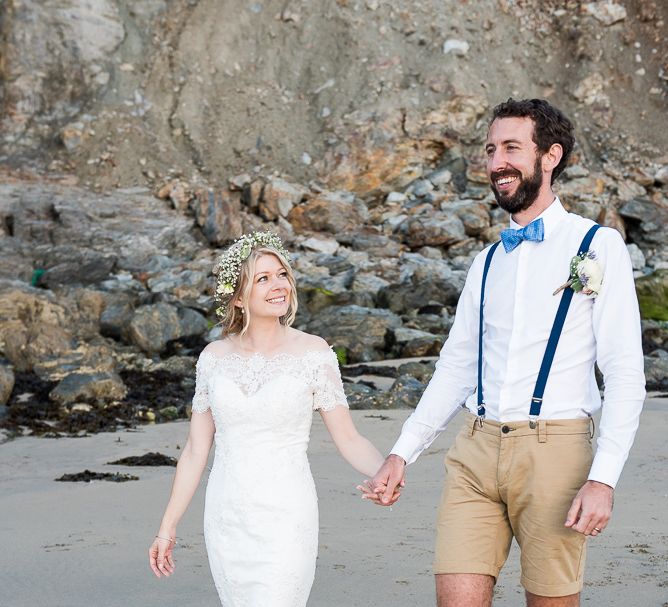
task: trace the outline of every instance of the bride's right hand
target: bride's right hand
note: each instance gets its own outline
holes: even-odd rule
[[[159,578],[163,575],[168,576],[174,572],[175,568],[173,557],[173,549],[176,543],[175,538],[175,532],[171,533],[160,533],[155,538],[149,549],[149,564],[155,575]]]

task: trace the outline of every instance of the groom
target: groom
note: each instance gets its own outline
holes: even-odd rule
[[[386,461],[371,482],[379,503],[389,505],[397,499],[406,464],[413,463],[463,407],[467,410],[465,423],[445,460],[447,476],[439,509],[434,567],[438,607],[486,607],[492,604],[493,589],[514,537],[521,548],[521,579],[528,607],[574,607],[580,604],[587,537],[602,534],[610,520],[615,487],[635,436],[645,393],[639,315],[629,254],[618,232],[566,211],[551,186],[565,168],[574,143],[572,122],[545,100],[509,100],[494,108],[486,142],[487,174],[498,204],[510,214],[510,228],[503,233],[501,244],[486,248],[474,259],[459,301],[455,321],[429,384]],[[593,413],[602,406],[593,370],[596,362],[605,377],[605,390],[596,455],[592,455]],[[577,255],[583,275],[571,274],[571,260]],[[569,278],[578,280],[556,293]]]

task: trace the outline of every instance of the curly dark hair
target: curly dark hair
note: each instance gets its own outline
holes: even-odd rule
[[[494,107],[490,125],[495,119],[513,117],[528,117],[533,121],[534,127],[533,140],[541,154],[546,153],[553,144],[557,143],[561,145],[563,152],[562,158],[553,171],[551,177],[552,185],[562,172],[567,164],[575,142],[573,134],[574,127],[571,121],[558,109],[545,100],[541,99],[533,99],[515,100],[510,98],[505,102],[501,103]]]

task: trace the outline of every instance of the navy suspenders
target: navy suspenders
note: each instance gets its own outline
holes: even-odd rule
[[[490,249],[485,260],[481,288],[479,319],[478,361],[477,407],[478,413],[478,417],[482,420],[485,416],[485,412],[482,383],[483,347],[483,312],[485,287],[487,276],[493,255],[500,242],[498,240]]]
[[[551,366],[555,355],[557,346],[574,292],[571,288],[566,288],[563,292],[547,344],[538,375],[531,402],[529,415],[530,427],[535,428],[537,419],[540,413],[544,393]],[[489,250],[485,260],[481,288],[479,320],[478,361],[478,385],[477,390],[478,416],[480,420],[484,419],[485,411],[482,382],[483,340],[484,321],[483,316],[485,285],[492,258],[499,243],[498,241]],[[578,250],[578,256],[587,253],[599,225],[595,224],[587,232]]]

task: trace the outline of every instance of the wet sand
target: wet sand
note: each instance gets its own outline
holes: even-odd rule
[[[148,569],[146,555],[169,493],[173,468],[143,468],[106,465],[112,459],[154,451],[177,457],[187,435],[188,422],[176,422],[125,432],[100,434],[86,438],[44,439],[23,438],[0,445],[0,536],[3,546],[0,570],[0,604],[4,607],[77,607],[195,605],[202,607],[219,606],[208,568],[201,524],[205,479],[178,531],[181,541],[176,551],[177,571],[172,578],[157,580]],[[435,604],[431,569],[434,521],[443,478],[442,460],[460,424],[458,419],[409,470],[407,490],[392,511],[361,502],[354,487],[361,479],[337,454],[320,418],[315,416],[309,456],[319,495],[321,527],[318,567],[309,607],[396,607]],[[664,607],[668,606],[668,452],[664,431],[668,426],[668,399],[651,399],[647,402],[635,446],[617,490],[614,518],[606,533],[590,543],[583,605],[615,607]],[[383,451],[390,449],[409,411],[397,410],[387,412],[353,411],[359,429]],[[515,546],[497,586],[495,607],[523,605],[523,592],[519,584],[518,552]],[[128,482],[58,483],[55,477],[87,469],[99,472],[122,472],[138,475],[141,480]]]

